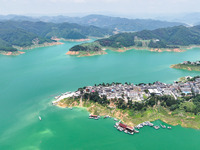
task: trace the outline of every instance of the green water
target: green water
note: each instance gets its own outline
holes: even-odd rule
[[[193,72],[173,69],[168,67],[172,64],[178,63],[186,60],[195,61],[200,59],[200,49],[193,49],[183,53],[157,53],[146,51],[138,51],[134,50],[123,53],[108,51],[108,55],[89,57],[85,57],[79,58],[65,55],[69,48],[76,44],[75,42],[65,42],[65,44],[51,47],[41,48],[31,50],[23,55],[17,56],[0,56],[0,146],[0,150],[45,150],[92,149],[114,149],[151,150],[180,150],[178,149],[186,150],[190,149],[195,150],[199,150],[200,131],[192,129],[188,129],[177,126],[170,130],[165,129],[155,130],[149,127],[142,128],[139,134],[131,136],[118,131],[113,127],[114,123],[113,119],[88,120],[88,112],[83,109],[74,109],[72,110],[60,108],[51,105],[54,96],[63,92],[76,90],[76,88],[103,82],[131,82],[135,83],[160,81],[169,83],[183,76],[191,75],[192,76],[199,75],[199,72]],[[39,121],[38,116],[42,116],[42,121]],[[158,124],[161,122],[157,121],[154,123]]]

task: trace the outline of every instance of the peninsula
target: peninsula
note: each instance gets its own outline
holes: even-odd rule
[[[21,50],[33,49],[34,48],[49,46],[63,44],[57,40],[61,40],[59,39],[65,40],[81,42],[90,40],[87,38],[89,37],[104,37],[108,35],[112,35],[113,31],[113,30],[109,29],[105,29],[93,26],[82,26],[77,24],[71,23],[58,23],[60,24],[52,23],[40,22],[18,21],[2,21],[4,22],[0,22],[0,54],[7,55],[17,55],[22,54]]]
[[[87,45],[88,50],[85,50],[86,48],[84,44],[74,46],[68,51],[81,51],[79,52],[87,51],[87,53],[98,53],[108,49],[109,50],[111,50],[119,52],[124,52],[128,50],[134,49],[139,50],[148,50],[154,52],[182,52],[193,47],[198,47],[200,44],[200,26],[189,27],[181,26],[177,26],[175,27],[163,28],[150,31],[151,30],[145,30],[138,32],[125,33],[121,33],[111,36],[108,38],[100,39],[95,41],[90,44]],[[92,45],[96,45],[95,49],[92,48]],[[98,51],[96,50],[97,48],[98,46]],[[71,54],[71,52],[68,53]]]
[[[198,76],[196,77],[185,77],[185,81],[176,81],[172,84],[168,84],[157,82],[146,84],[142,83],[137,85],[130,83],[120,84],[122,83],[115,83],[107,84],[103,83],[98,85],[93,86],[89,86],[81,88],[74,92],[67,92],[59,96],[55,97],[56,100],[52,102],[55,105],[62,107],[86,107],[89,112],[94,115],[105,116],[109,115],[118,119],[130,126],[136,126],[136,125],[146,121],[154,121],[159,119],[169,124],[174,125],[180,125],[186,127],[200,129],[200,120],[199,116],[200,110],[200,77]]]
[[[171,68],[181,69],[185,70],[194,71],[200,71],[200,61],[192,62],[189,61],[185,61],[182,63],[171,65]]]

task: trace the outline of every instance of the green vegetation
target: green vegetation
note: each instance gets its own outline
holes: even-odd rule
[[[13,21],[6,21],[4,22],[0,22],[0,50],[9,51],[17,51],[17,49],[12,47],[14,46],[21,47],[25,47],[40,44],[42,44],[46,42],[52,42],[54,41],[50,39],[53,37],[69,39],[83,39],[89,37],[87,36],[103,37],[103,36],[112,34],[112,30],[108,29],[103,29],[93,26],[81,26],[76,24],[66,23],[56,24],[52,23],[38,22],[31,22],[25,21],[21,22]]]
[[[102,39],[95,41],[95,43],[99,43],[101,47],[118,48],[122,48],[127,47],[127,48],[131,47],[142,48],[140,47],[149,48],[167,48],[171,49],[180,48],[187,46],[194,45],[200,45],[200,26],[189,27],[181,26],[178,26],[174,27],[157,29],[152,31],[148,30],[144,30],[139,32],[129,33],[122,33],[111,36],[112,37]]]
[[[199,61],[197,62],[192,62],[188,61],[180,64],[171,65],[171,68],[182,69],[192,71],[200,71],[200,62]]]
[[[100,44],[96,42],[92,42],[94,43],[86,43],[72,47],[70,50],[71,51],[83,51],[88,52],[92,51],[96,52],[97,51],[101,51],[102,50]]]
[[[173,125],[177,125],[179,124],[185,127],[188,127],[200,129],[200,116],[199,118],[200,110],[200,95],[196,95],[184,97],[180,98],[177,100],[170,96],[160,96],[152,95],[144,101],[140,102],[133,102],[129,100],[126,104],[123,99],[116,99],[107,100],[106,96],[100,97],[97,92],[92,93],[86,93],[82,95],[83,107],[87,107],[89,112],[98,115],[109,115],[117,118],[130,125],[135,125],[148,120],[153,121],[159,119],[165,122]],[[68,106],[74,104],[75,100],[79,106],[80,103],[80,97],[70,98],[61,101]],[[79,90],[80,91],[84,90],[81,87]]]
[[[192,65],[187,64],[189,65],[183,64],[178,64],[170,66],[173,67],[171,68],[182,69],[192,71],[200,71],[200,66],[199,66],[194,65],[196,66]]]
[[[143,40],[150,40],[149,44],[147,46],[151,48],[176,48],[179,46],[188,46],[193,44],[196,45],[200,44],[200,27],[196,26],[196,27],[189,28],[182,26],[179,26],[175,27],[158,29],[151,31],[145,30],[140,32],[130,33],[123,33],[115,35],[105,39],[98,40],[98,41],[102,46],[119,47],[125,47],[134,46],[135,44],[134,40],[138,42],[138,39]]]
[[[32,33],[30,33],[20,29],[10,29],[8,30],[0,29],[0,50],[9,51],[14,52],[12,51],[17,51],[17,49],[12,47],[15,45],[16,46],[23,47],[33,45],[33,41],[36,39],[38,40],[38,44],[46,42],[51,42],[52,40],[45,38],[39,37],[36,35]]]

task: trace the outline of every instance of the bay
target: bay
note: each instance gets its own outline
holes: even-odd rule
[[[200,48],[195,48],[182,53],[173,53],[165,52],[161,53],[151,52],[144,50],[132,50],[122,53],[108,51],[107,55],[88,57],[77,57],[65,55],[69,48],[80,43],[74,42],[63,42],[66,44],[50,47],[38,48],[33,50],[29,50],[25,54],[18,56],[0,56],[0,150],[31,150],[80,149],[121,149],[123,148],[137,150],[150,149],[155,150],[159,149],[174,150],[180,149],[184,150],[191,149],[199,149],[199,145],[200,134],[199,130],[183,128],[178,125],[171,130],[155,130],[149,127],[142,128],[140,134],[129,135],[119,132],[113,127],[114,123],[113,119],[88,120],[88,112],[84,109],[76,109],[70,110],[56,107],[51,105],[54,96],[67,91],[73,91],[83,86],[92,85],[104,82],[119,82],[146,83],[158,81],[170,83],[182,76],[194,76],[199,75],[199,72],[179,70],[170,68],[170,65],[182,62],[186,60],[193,61],[199,60],[200,56]],[[42,118],[41,122],[38,118],[39,114]],[[159,121],[154,122],[159,124]]]

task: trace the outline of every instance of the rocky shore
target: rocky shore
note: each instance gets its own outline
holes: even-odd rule
[[[36,45],[26,46],[28,47],[24,47],[12,46],[15,48],[19,50],[28,50],[36,48],[45,47],[51,46],[65,44],[61,42],[53,42],[49,43],[47,42],[45,43]]]
[[[73,100],[72,98],[67,98],[69,99],[64,99],[58,102],[56,106],[64,108],[71,107],[75,107],[86,108],[89,113],[94,115],[103,116],[109,115],[110,116],[117,119],[130,126],[135,126],[147,120],[151,121],[152,122],[156,120],[161,120],[166,123],[174,126],[179,125],[183,127],[189,128],[200,129],[200,121],[198,116],[192,115],[188,113],[181,113],[175,114],[168,110],[160,106],[155,106],[154,108],[150,108],[147,110],[143,112],[135,112],[134,115],[130,115],[130,112],[127,110],[122,110],[115,108],[115,104],[111,103],[108,107],[105,107],[99,104],[90,102],[91,101],[82,101],[81,99],[77,100]]]
[[[65,54],[68,55],[80,57],[90,56],[101,55],[108,54],[104,51],[93,51],[89,52],[85,51],[69,51]]]
[[[1,55],[14,56],[20,55],[26,53],[24,52],[18,51],[10,52],[4,51],[0,51],[0,53]]]

